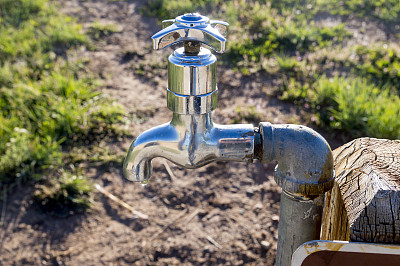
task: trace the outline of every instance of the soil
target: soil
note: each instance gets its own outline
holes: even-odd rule
[[[257,162],[252,164],[229,162],[212,163],[199,169],[191,170],[181,168],[156,157],[153,161],[153,174],[147,187],[122,179],[122,165],[89,167],[86,174],[108,191],[139,211],[148,215],[148,220],[141,219],[97,192],[91,211],[82,215],[73,215],[66,218],[58,218],[43,214],[31,204],[32,187],[24,186],[7,198],[3,227],[0,231],[0,265],[125,265],[228,264],[273,265],[275,261],[279,218],[280,189],[272,178],[274,164],[264,165]],[[95,44],[95,51],[82,50],[71,56],[89,59],[88,68],[103,80],[102,90],[132,113],[131,133],[135,137],[145,130],[170,120],[172,114],[166,107],[166,71],[164,67],[170,50],[152,52],[150,36],[160,29],[155,20],[139,15],[138,8],[144,4],[140,1],[62,1],[62,11],[75,18],[87,28],[95,21],[105,24],[116,24],[119,32],[103,38]],[[219,91],[218,109],[214,111],[213,118],[216,123],[228,124],[237,116],[236,107],[256,106],[260,111],[262,120],[274,123],[304,123],[301,112],[293,105],[282,103],[273,96],[274,83],[261,75],[246,77],[221,66],[218,73]],[[125,137],[124,141],[108,144],[114,149],[125,153],[133,139]],[[174,176],[169,175],[164,163],[169,164]],[[137,71],[140,65],[144,65],[144,74]],[[334,147],[339,146],[338,142],[331,142]]]

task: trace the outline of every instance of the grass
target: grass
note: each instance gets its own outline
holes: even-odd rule
[[[399,47],[385,43],[373,43],[366,46],[353,41],[352,33],[346,28],[346,22],[350,17],[384,26],[391,36],[400,29],[395,25],[399,22],[400,6],[399,1],[389,0],[369,1],[365,0],[333,1],[321,0],[245,1],[241,0],[231,1],[176,1],[154,0],[141,10],[144,14],[155,16],[161,20],[175,17],[183,13],[197,11],[212,18],[223,19],[229,23],[228,52],[222,56],[223,63],[247,76],[259,72],[275,80],[274,84],[281,84],[276,90],[277,96],[283,100],[293,102],[310,114],[311,123],[315,123],[333,133],[346,135],[348,139],[361,136],[368,136],[393,139],[400,138],[400,130],[396,118],[400,112],[399,97],[400,87],[399,82],[400,72]],[[250,108],[236,110],[239,117],[248,117],[254,119]],[[343,22],[328,26],[320,22],[324,17],[331,17]]]
[[[390,45],[383,43],[377,43],[370,46],[362,45],[356,45],[348,49],[348,57],[347,59],[331,57],[331,60],[339,63],[346,67],[351,68],[355,74],[368,77],[372,82],[392,87],[400,92],[400,52],[397,46]]]
[[[356,16],[360,18],[372,18],[376,19],[385,23],[396,23],[400,22],[400,5],[399,1],[395,0],[380,0],[372,1],[360,0],[338,1],[321,0],[320,4],[322,10],[328,10],[332,14],[344,16]]]
[[[84,176],[71,174],[71,173],[62,172],[55,178],[51,178],[49,182],[45,185],[38,185],[34,194],[34,201],[44,212],[49,213],[58,217],[64,217],[78,213],[84,213],[91,205],[92,200],[91,197],[91,193],[93,190],[93,186]]]
[[[381,88],[372,84],[366,79],[355,77],[350,78],[338,77],[328,78],[325,76],[320,76],[314,83],[302,85],[292,79],[285,85],[284,92],[281,98],[285,100],[292,100],[301,99],[301,104],[314,113],[315,122],[322,127],[339,130],[349,135],[353,138],[364,136],[378,136],[384,138],[395,139],[399,137],[400,129],[400,122],[398,118],[400,114],[400,99],[398,95],[387,88]]]
[[[258,107],[255,106],[245,106],[241,107],[237,107],[235,110],[234,116],[232,120],[231,121],[232,124],[249,123],[257,124],[261,122],[262,116],[263,115],[262,110],[256,108]]]
[[[225,7],[232,30],[232,39],[229,51],[224,59],[232,60],[235,64],[245,62],[249,65],[257,65],[262,66],[262,62],[269,56],[273,54],[282,53],[292,54],[296,52],[303,53],[313,51],[319,48],[329,46],[342,41],[349,35],[343,24],[332,27],[325,27],[318,25],[312,21],[308,21],[289,12],[282,14],[277,10],[266,4],[262,5],[258,1],[250,5],[246,1],[228,2]]]
[[[120,32],[120,31],[115,24],[103,24],[97,21],[93,23],[92,23],[87,32],[87,33],[91,38],[93,40],[97,41],[105,37],[109,36],[114,33]]]
[[[88,43],[89,39],[81,30],[81,26],[68,17],[59,13],[53,3],[45,0],[5,0],[0,3],[1,22],[0,27],[0,187],[6,187],[10,190],[23,182],[32,181],[49,186],[41,201],[61,199],[55,194],[65,191],[87,191],[84,176],[72,180],[67,174],[51,176],[63,167],[63,159],[68,150],[77,145],[91,144],[94,134],[104,132],[108,134],[118,134],[117,124],[124,120],[124,110],[104,97],[95,89],[98,85],[95,79],[88,74],[82,61],[71,62],[65,59],[69,50]],[[85,192],[68,195],[71,203],[66,205],[67,209],[75,204],[81,205],[80,201]],[[84,203],[85,208],[90,204]]]

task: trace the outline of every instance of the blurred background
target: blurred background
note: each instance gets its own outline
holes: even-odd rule
[[[123,159],[131,141],[144,130],[168,121],[172,115],[166,107],[167,57],[173,50],[153,51],[150,36],[161,29],[161,21],[194,11],[230,23],[227,41],[227,52],[218,57],[219,107],[214,113],[214,120],[221,124],[266,122],[304,124],[319,131],[334,148],[359,137],[398,139],[400,135],[400,56],[398,43],[400,36],[400,2],[396,0],[316,0],[244,1],[200,0],[98,1],[0,0],[0,264],[98,265],[103,264],[274,264],[279,216],[279,190],[272,177],[273,163],[269,165],[220,162],[195,170],[183,169],[161,159],[155,159],[153,177],[146,187],[123,180],[121,173]],[[97,183],[136,210],[150,216],[147,220],[113,202],[94,187]]]

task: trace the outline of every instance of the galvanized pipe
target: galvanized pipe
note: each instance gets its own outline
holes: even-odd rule
[[[309,199],[296,195],[292,195],[283,190],[281,194],[280,213],[277,256],[276,259],[276,265],[289,265],[293,254],[297,247],[311,240],[319,240],[322,219],[324,196],[323,194],[318,196],[314,199]]]
[[[325,139],[312,129],[303,126],[295,125],[272,125],[269,123],[260,123],[259,129],[257,130],[255,138],[255,158],[262,162],[270,162],[274,160],[279,161],[274,172],[274,178],[278,185],[282,187],[278,243],[276,265],[282,266],[290,265],[292,255],[296,248],[307,241],[319,239],[322,216],[324,193],[332,188],[334,179],[333,162],[333,158],[331,150]]]

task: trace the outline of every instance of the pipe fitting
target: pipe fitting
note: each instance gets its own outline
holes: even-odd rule
[[[324,197],[324,193],[332,188],[334,180],[333,157],[329,145],[323,137],[313,130],[307,127],[296,125],[272,125],[268,123],[260,123],[255,139],[255,158],[262,162],[278,161],[274,174],[274,178],[277,184],[282,187],[279,224],[278,243],[276,262],[277,266],[290,265],[292,255],[296,248],[307,241],[319,239],[322,219]]]
[[[259,127],[259,131],[261,143],[256,146],[258,149],[255,154],[260,162],[270,162],[274,160],[279,161],[274,172],[274,178],[277,183],[284,190],[293,194],[299,194],[306,197],[312,198],[321,194],[329,190],[333,187],[334,178],[333,165],[333,157],[329,145],[323,137],[313,130],[307,127],[298,125],[273,125],[269,123],[262,122]]]

